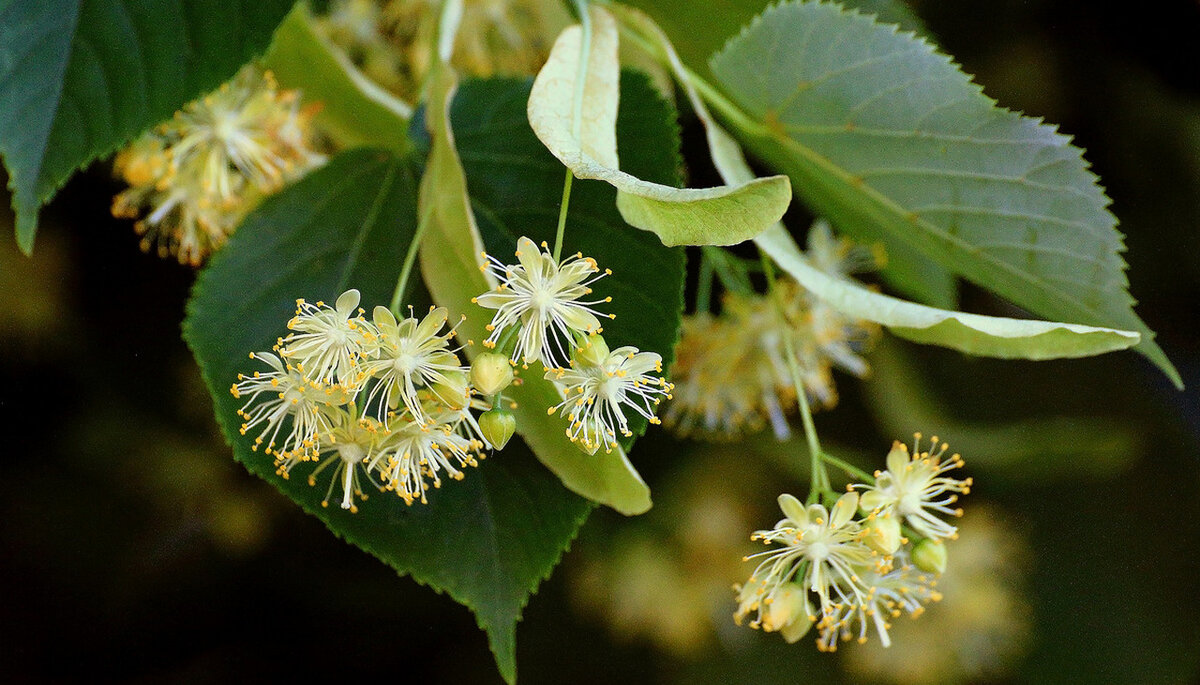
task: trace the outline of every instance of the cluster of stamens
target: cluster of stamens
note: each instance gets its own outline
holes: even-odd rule
[[[756,531],[751,537],[769,548],[744,558],[759,561],[747,582],[736,587],[738,604],[734,619],[739,623],[751,616],[750,627],[780,633],[791,643],[816,627],[818,648],[833,652],[840,640],[865,641],[873,628],[884,646],[890,645],[891,620],[902,615],[920,616],[925,603],[940,600],[936,579],[946,567],[945,540],[956,538],[956,529],[940,519],[939,515],[961,516],[961,510],[947,510],[945,492],[968,493],[971,480],[956,480],[943,474],[964,464],[958,454],[942,460],[947,447],[934,436],[930,450],[919,451],[920,434],[916,434],[912,459],[904,446],[897,442],[888,456],[888,470],[876,472],[874,483],[852,483],[829,509],[817,502],[805,506],[789,494],[779,496],[779,505],[785,516],[771,529]]]
[[[454,329],[445,330],[447,311],[434,307],[420,320],[411,314],[400,321],[388,308],[376,307],[371,320],[364,318],[356,289],[339,296],[335,306],[298,300],[296,314],[287,324],[291,332],[277,341],[274,352],[250,353],[270,368],[239,377],[230,392],[247,400],[239,412],[244,421],[242,433],[260,429],[252,447],[273,457],[278,474],[286,479],[297,465],[318,462],[307,478],[311,485],[328,468],[334,471],[323,505],[327,505],[335,488],[341,488],[341,507],[355,513],[358,500],[365,500],[364,479],[379,490],[394,492],[408,503],[427,502],[427,486],[440,487],[443,476],[462,479],[464,468],[477,465],[489,443],[471,411],[488,409],[484,400],[475,397],[465,368],[449,345]]]
[[[310,122],[314,109],[300,107],[298,92],[279,89],[272,75],[249,65],[216,91],[184,107],[173,119],[143,135],[115,157],[114,170],[130,187],[116,196],[111,209],[115,217],[139,219],[135,225],[143,250],[155,249],[160,256],[175,255],[181,263],[199,266],[212,251],[222,246],[244,217],[263,199],[325,160],[312,150]]]
[[[719,317],[704,311],[685,318],[672,373],[678,386],[675,399],[666,409],[665,421],[678,435],[726,439],[762,429],[768,423],[780,440],[791,434],[785,409],[795,405],[797,389],[796,377],[812,409],[831,409],[838,399],[832,371],[836,368],[862,378],[870,369],[859,353],[868,348],[878,329],[874,324],[845,316],[811,294],[790,278],[779,278],[772,294],[726,293]],[[818,222],[810,233],[807,255],[812,265],[838,278],[877,265],[879,257],[866,249],[835,238],[824,223]]]
[[[560,403],[547,409],[548,414],[560,413],[568,421],[565,436],[591,454],[603,447],[608,453],[617,447],[619,438],[632,436],[626,409],[643,417],[650,423],[659,423],[656,413],[661,400],[670,398],[673,385],[662,378],[662,357],[627,345],[611,351],[604,339],[599,317],[615,318],[594,309],[595,305],[611,302],[611,297],[586,300],[593,292],[591,285],[612,271],[601,271],[595,260],[578,253],[560,261],[552,255],[546,242],[540,247],[525,236],[518,241],[517,264],[508,264],[488,255],[481,269],[496,281],[494,289],[473,299],[476,304],[497,311],[487,329],[490,335],[483,343],[490,348],[511,346],[511,362],[542,363],[546,378],[557,386],[563,398]]]

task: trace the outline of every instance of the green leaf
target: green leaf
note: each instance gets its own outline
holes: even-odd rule
[[[277,30],[270,47],[262,61],[265,68],[270,68],[283,88],[300,89],[306,101],[321,103],[315,121],[341,148],[362,145],[381,146],[403,152],[409,143],[406,134],[411,108],[361,74],[345,55],[314,31],[310,14],[304,3],[298,3]]]
[[[465,82],[455,97],[451,113],[456,145],[465,171],[472,206],[486,250],[501,260],[512,260],[517,238],[524,235],[536,241],[553,241],[561,196],[564,169],[537,139],[524,116],[530,88],[528,81],[494,80]],[[661,354],[668,368],[677,339],[683,303],[684,251],[666,247],[653,235],[627,227],[614,205],[616,191],[606,183],[583,180],[573,183],[563,253],[583,252],[614,272],[594,285],[596,296],[613,298],[603,311],[617,314],[604,328],[610,347],[632,345]],[[530,413],[517,424],[540,458],[574,490],[627,514],[644,512],[650,506],[649,492],[620,453],[588,455],[564,440],[564,419],[545,416],[545,408],[560,401],[552,385],[537,381],[540,373],[524,372],[525,383],[516,396],[521,408]],[[657,94],[644,75],[627,71],[622,81],[621,106],[617,121],[622,163],[627,171],[661,184],[678,184],[678,135],[672,109]],[[469,338],[480,341],[489,316],[480,319],[468,313]],[[487,289],[472,256],[473,287]],[[636,434],[644,430],[645,420],[631,418],[630,427]],[[435,293],[437,276],[425,271]],[[467,279],[470,268],[454,271]],[[531,423],[540,411],[544,423]]]
[[[430,494],[428,505],[407,506],[397,496],[380,493],[361,503],[358,514],[320,506],[327,480],[309,488],[302,472],[287,481],[276,475],[271,457],[251,450],[252,437],[240,435],[236,411],[241,403],[228,392],[238,373],[252,370],[248,351],[269,350],[293,312],[295,297],[332,300],[349,286],[360,289],[365,307],[388,302],[406,249],[415,231],[417,183],[410,162],[382,150],[358,150],[343,153],[293,186],[266,200],[201,274],[190,302],[184,331],[214,400],[217,418],[236,458],[254,473],[272,483],[337,534],[398,570],[470,607],[487,633],[504,675],[511,680],[515,673],[513,650],[516,622],[531,593],[553,568],[591,510],[591,504],[567,491],[521,447],[512,445],[467,472],[463,481],[450,481]]]
[[[1139,331],[1143,336],[1138,348],[1178,385],[1179,375],[1153,340],[1153,332],[1134,314],[1120,254],[1122,246],[1107,200],[1077,148],[1051,127],[999,108],[948,59],[923,40],[824,2],[775,5],[711,59],[711,67],[732,101],[721,99],[718,106],[751,150],[791,177],[798,195],[840,229],[862,240],[883,240],[893,254],[906,248],[918,251],[960,275],[1048,319]]]
[[[230,78],[240,66],[266,47],[274,29],[293,4],[293,0],[227,3],[220,0],[200,0],[185,3],[129,2],[122,0],[65,0],[61,2],[31,2],[24,0],[0,0],[0,153],[9,172],[18,244],[25,253],[31,253],[40,209],[76,169],[108,153],[190,101]]]
[[[874,15],[878,23],[897,25],[900,29],[929,38],[928,29],[908,4],[902,0],[844,0],[841,4],[848,8],[860,11],[861,13]]]
[[[783,226],[776,226],[756,238],[756,244],[806,289],[828,306],[851,317],[872,321],[889,328],[894,334],[916,342],[947,347],[978,356],[1040,360],[1089,356],[1131,347],[1139,341],[1140,335],[1135,332],[1062,323],[986,316],[936,309],[873,292],[850,279],[831,276],[810,265]]]
[[[618,39],[616,22],[606,10],[592,7],[590,33],[578,25],[566,28],[557,39],[547,61],[534,82],[528,105],[528,119],[539,140],[579,178],[604,180],[618,189],[617,204],[626,223],[656,233],[665,245],[731,245],[750,239],[781,218],[792,197],[787,177],[778,176],[751,180],[737,185],[706,189],[684,189],[644,180],[619,168],[616,132],[619,86]]]
[[[729,37],[736,34],[750,21],[768,7],[770,0],[746,0],[706,3],[702,12],[697,12],[695,0],[628,0],[620,4],[621,9],[636,7],[648,14],[675,42],[675,46],[685,64],[704,73],[707,58],[722,47]],[[903,29],[923,34],[927,31],[920,19],[903,0],[845,0],[842,5],[876,15],[881,22],[899,25]]]

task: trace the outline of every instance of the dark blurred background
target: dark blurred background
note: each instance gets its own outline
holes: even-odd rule
[[[871,358],[876,374],[866,383],[840,376],[841,406],[817,418],[823,439],[868,469],[878,467],[891,440],[918,430],[937,431],[963,453],[976,480],[963,526],[991,527],[982,550],[1007,575],[1002,598],[963,591],[983,618],[1004,624],[970,654],[998,653],[992,666],[940,671],[922,664],[937,648],[895,654],[918,674],[904,682],[1193,683],[1200,654],[1200,461],[1200,42],[1200,5],[1192,0],[1150,3],[997,0],[989,3],[920,2],[915,7],[934,38],[1004,106],[1052,121],[1077,139],[1107,188],[1127,239],[1132,294],[1190,388],[1177,393],[1153,367],[1130,352],[1084,361],[1044,363],[995,362],[885,340]],[[169,682],[377,678],[425,682],[499,682],[486,643],[468,611],[343,543],[234,461],[215,430],[211,405],[178,330],[193,272],[140,251],[130,223],[109,218],[110,198],[121,189],[104,163],[72,180],[45,211],[34,258],[19,257],[11,240],[0,241],[0,426],[7,441],[0,499],[0,624],[9,626],[0,648],[0,678],[7,682],[102,680]],[[900,665],[874,669],[848,646],[832,656],[733,626],[730,582],[704,560],[726,552],[734,560],[750,530],[772,524],[775,494],[806,482],[786,465],[797,448],[763,436],[738,449],[675,440],[658,430],[639,443],[632,457],[656,493],[656,509],[635,521],[598,510],[556,573],[533,599],[518,630],[518,663],[522,683],[777,683],[899,678]],[[692,60],[713,51],[764,2],[679,3],[643,0]],[[968,290],[966,304],[987,310],[997,305]],[[0,233],[11,234],[11,215],[0,213]]]

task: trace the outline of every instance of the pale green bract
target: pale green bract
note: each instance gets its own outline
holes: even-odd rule
[[[829,3],[805,2],[772,6],[710,61],[714,74],[732,100],[718,103],[740,139],[761,158],[790,175],[799,197],[836,226],[860,240],[883,240],[894,254],[914,248],[948,269],[1046,318],[1140,331],[1142,338],[1137,348],[1179,385],[1179,375],[1153,339],[1153,334],[1133,311],[1121,256],[1122,243],[1106,198],[1078,149],[1052,127],[995,106],[962,71],[925,41]]]
[[[528,104],[529,123],[542,143],[579,178],[604,180],[618,189],[617,205],[627,224],[656,233],[665,245],[731,245],[750,239],[781,218],[791,200],[789,180],[783,176],[755,179],[735,185],[706,189],[681,189],[645,181],[619,170],[615,130],[619,89],[618,35],[615,21],[606,10],[591,8],[592,30],[588,41],[580,25],[566,28],[555,42],[547,62],[535,80]]]
[[[301,91],[307,101],[322,103],[315,119],[322,130],[341,146],[380,145],[402,152],[408,149],[409,141],[405,133],[413,109],[362,75],[347,57],[316,33],[312,25],[310,13],[305,3],[297,3],[276,31],[271,45],[263,60],[263,66],[273,72],[282,87]]]
[[[1132,347],[1141,339],[1136,332],[1064,323],[987,316],[943,310],[906,301],[872,291],[849,279],[829,275],[809,264],[792,238],[782,226],[776,226],[756,238],[757,245],[806,289],[828,306],[848,316],[871,321],[887,327],[896,335],[916,342],[944,346],[978,356],[1040,360],[1089,356]]]

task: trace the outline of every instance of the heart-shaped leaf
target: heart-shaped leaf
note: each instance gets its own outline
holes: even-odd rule
[[[336,534],[420,582],[444,592],[471,609],[488,635],[503,676],[515,679],[514,627],[531,593],[551,571],[592,508],[587,501],[569,492],[520,445],[515,443],[467,472],[463,481],[449,481],[429,495],[429,504],[408,506],[391,493],[379,493],[360,503],[358,514],[321,506],[327,480],[311,488],[301,472],[287,480],[277,475],[271,457],[252,450],[253,436],[241,436],[236,411],[243,403],[228,392],[238,373],[253,370],[247,352],[270,349],[292,314],[296,297],[332,300],[350,286],[361,290],[364,307],[388,303],[416,224],[417,183],[412,162],[382,150],[346,151],[295,185],[264,201],[200,275],[188,308],[185,333],[213,397],[219,423],[238,460],[324,522]]]

